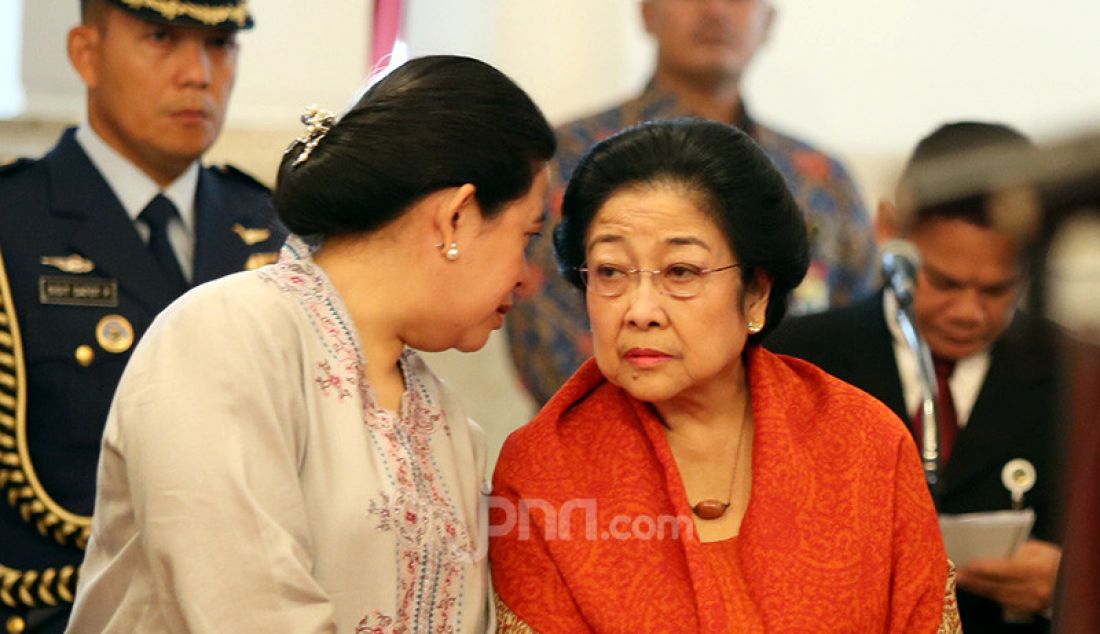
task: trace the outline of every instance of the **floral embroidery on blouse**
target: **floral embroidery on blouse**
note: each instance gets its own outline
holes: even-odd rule
[[[397,537],[399,590],[395,614],[372,606],[355,631],[374,634],[386,632],[456,631],[462,615],[455,612],[467,566],[480,552],[439,472],[432,450],[433,436],[451,434],[445,414],[414,367],[422,364],[412,350],[405,349],[398,362],[407,385],[399,413],[380,407],[372,387],[363,378],[366,363],[346,309],[325,275],[310,259],[310,246],[298,236],[289,237],[276,265],[260,275],[283,292],[295,295],[324,346],[328,358],[315,362],[313,380],[323,397],[333,397],[342,402],[358,393],[372,448],[383,461],[393,492],[379,491],[373,498],[366,513],[377,521],[378,530],[391,532]]]
[[[354,385],[355,377],[341,376],[333,371],[330,361],[317,361],[318,376],[314,380],[321,389],[322,393],[327,396],[332,393],[341,401],[351,396],[351,392],[345,385],[350,384]]]
[[[393,624],[393,619],[383,614],[377,610],[374,610],[362,619],[355,630],[355,634],[384,634],[391,631]]]

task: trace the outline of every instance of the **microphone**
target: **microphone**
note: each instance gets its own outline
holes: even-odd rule
[[[896,299],[898,307],[894,317],[907,345],[917,359],[919,380],[921,385],[922,437],[920,451],[922,465],[933,499],[939,499],[939,437],[938,430],[939,410],[937,402],[938,390],[930,349],[917,328],[912,307],[916,282],[916,274],[921,264],[920,253],[913,243],[903,240],[892,240],[883,245],[880,258],[883,275],[890,290]]]
[[[905,311],[910,307],[913,300],[916,281],[916,274],[921,265],[921,258],[918,250],[910,241],[895,239],[884,244],[881,251],[881,269],[887,284],[894,295],[900,308]]]

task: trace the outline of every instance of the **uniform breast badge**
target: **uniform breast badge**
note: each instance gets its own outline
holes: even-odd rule
[[[83,274],[91,272],[95,267],[94,262],[77,254],[71,254],[67,256],[41,256],[40,263],[45,266],[55,268],[65,273],[74,274]]]
[[[96,325],[95,333],[97,342],[101,348],[110,353],[122,353],[130,349],[134,342],[134,331],[130,322],[123,316],[116,314],[111,314],[103,317]]]

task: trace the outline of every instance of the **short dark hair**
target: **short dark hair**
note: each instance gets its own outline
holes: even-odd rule
[[[552,129],[530,97],[505,75],[482,61],[466,57],[442,55],[417,58],[405,63],[369,89],[318,143],[306,161],[293,165],[304,147],[296,141],[284,156],[279,171],[273,200],[281,219],[290,230],[301,235],[336,235],[375,231],[393,221],[419,199],[439,189],[471,183],[476,187],[475,197],[485,217],[494,217],[507,204],[528,192],[540,165],[552,158],[556,146]]]
[[[750,336],[749,343],[758,343],[785,315],[789,293],[802,281],[809,264],[807,221],[774,164],[747,134],[729,125],[699,119],[678,119],[669,121],[648,122],[627,129],[597,144],[581,160],[570,179],[562,203],[562,221],[554,233],[554,245],[563,276],[577,288],[584,289],[576,268],[584,264],[586,236],[592,220],[610,197],[626,188],[650,185],[680,187],[703,202],[704,210],[720,228],[739,263],[744,284],[753,284],[757,271],[764,271],[773,280],[763,332]]]
[[[972,121],[961,121],[944,124],[920,140],[907,161],[900,180],[899,190],[906,190],[911,199],[910,203],[915,212],[910,225],[915,226],[934,219],[958,219],[978,226],[987,227],[991,224],[982,193],[941,203],[929,203],[921,200],[920,190],[911,186],[923,171],[946,161],[957,160],[972,153],[993,150],[1006,150],[1010,151],[1033,146],[1032,142],[1020,132],[1004,124]]]

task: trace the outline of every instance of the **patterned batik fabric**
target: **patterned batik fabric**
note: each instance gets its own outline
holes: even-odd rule
[[[531,277],[509,315],[507,330],[512,355],[522,381],[538,404],[545,403],[592,352],[592,343],[582,293],[561,279],[549,236],[560,219],[561,200],[570,174],[590,146],[625,128],[648,120],[661,120],[691,115],[673,95],[650,84],[640,96],[599,114],[564,125],[557,130],[559,148],[550,172],[551,184],[544,237],[531,246]],[[855,185],[842,164],[804,142],[756,122],[743,110],[738,118],[738,126],[750,134],[780,170],[806,217],[810,236],[811,263],[804,281],[793,293],[790,311],[794,314],[816,312],[866,296],[876,288],[875,249],[870,219]]]

